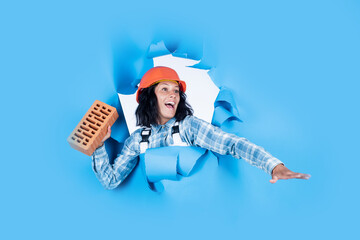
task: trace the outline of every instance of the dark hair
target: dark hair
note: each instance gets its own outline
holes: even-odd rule
[[[149,87],[142,90],[139,96],[139,104],[135,112],[136,116],[136,126],[145,126],[150,127],[150,125],[157,125],[159,120],[158,109],[158,105],[157,98],[155,94],[155,88],[158,84]],[[193,115],[193,110],[191,106],[186,102],[186,94],[180,90],[180,99],[175,116],[176,120],[179,121],[183,120],[187,115]]]

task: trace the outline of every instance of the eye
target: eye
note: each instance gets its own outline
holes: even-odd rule
[[[160,90],[163,91],[167,91],[167,89],[168,88],[164,87]]]
[[[180,91],[178,90],[173,91],[178,94]]]

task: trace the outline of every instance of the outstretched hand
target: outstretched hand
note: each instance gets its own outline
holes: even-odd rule
[[[272,178],[270,181],[271,183],[275,183],[280,179],[291,179],[295,178],[300,179],[308,179],[312,176],[308,174],[297,173],[290,170],[282,164],[279,164],[273,169],[272,174]]]

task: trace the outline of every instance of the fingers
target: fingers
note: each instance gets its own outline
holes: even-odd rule
[[[274,183],[273,184],[277,182],[278,178],[276,175],[273,175],[271,181],[270,179],[270,183]]]
[[[306,180],[310,178],[312,176],[309,174],[299,174],[299,176],[295,178],[302,179],[306,179]]]
[[[105,142],[111,135],[111,126],[108,126],[106,135],[104,137],[102,140],[102,142]]]
[[[111,128],[112,127],[108,126],[108,131],[106,136],[108,139],[111,135]]]
[[[292,171],[282,174],[275,174],[273,175],[271,180],[269,181],[272,183],[276,183],[277,181],[277,180],[281,179],[285,180],[290,179],[304,179],[306,180],[310,178],[311,176],[310,174],[306,174],[291,172]]]
[[[111,132],[111,126],[108,126],[107,135],[109,135],[110,138]]]
[[[288,174],[287,173],[286,179],[294,179],[292,178],[301,179],[308,179],[312,176],[308,174],[296,173],[292,172],[294,173]]]

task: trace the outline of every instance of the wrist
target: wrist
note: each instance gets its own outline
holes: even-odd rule
[[[278,168],[280,166],[285,166],[283,165],[285,164],[281,163],[277,165],[273,168],[273,169],[271,173],[271,175],[273,175],[277,167]]]

